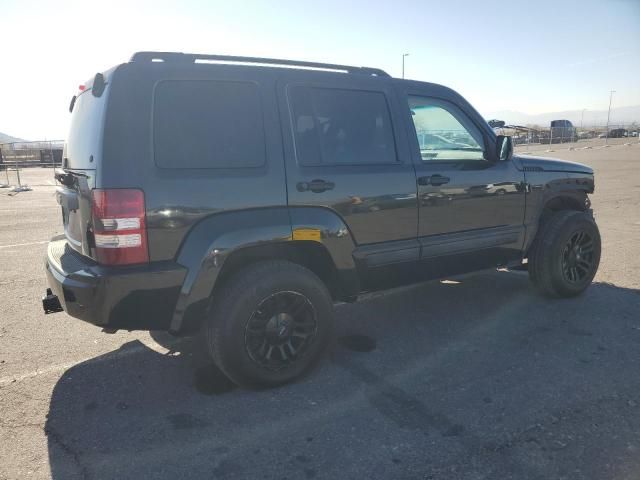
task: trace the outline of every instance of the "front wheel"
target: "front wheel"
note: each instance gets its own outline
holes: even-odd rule
[[[266,261],[248,266],[234,275],[215,296],[210,316],[205,326],[207,343],[211,354],[218,367],[237,384],[247,387],[271,387],[290,382],[304,373],[318,360],[330,337],[333,323],[333,304],[330,295],[322,281],[311,271],[299,265],[284,261]]]
[[[601,252],[601,240],[599,231],[595,222],[591,215],[586,212],[570,211],[561,211],[553,214],[543,225],[537,235],[529,255],[528,268],[530,279],[536,288],[545,295],[556,297],[569,297],[579,295],[590,285],[598,269]]]

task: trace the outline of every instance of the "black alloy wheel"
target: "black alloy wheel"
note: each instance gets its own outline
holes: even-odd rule
[[[593,240],[589,234],[584,231],[577,231],[571,237],[564,247],[562,255],[562,268],[563,274],[566,280],[571,283],[581,283],[587,276],[591,274],[594,267],[594,249]]]
[[[245,333],[245,346],[248,354],[252,360],[261,366],[271,370],[280,370],[288,367],[303,358],[309,347],[313,342],[317,331],[317,318],[315,310],[309,299],[300,293],[292,291],[282,291],[273,294],[261,301],[258,307],[251,315],[246,324]]]

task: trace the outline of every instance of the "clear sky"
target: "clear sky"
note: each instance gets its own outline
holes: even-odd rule
[[[235,1],[86,1],[1,0],[0,11],[0,132],[28,139],[65,138],[69,122],[68,104],[78,84],[111,66],[125,61],[137,50],[167,50],[285,58],[380,67],[395,76],[400,76],[402,53],[410,53],[406,60],[406,77],[444,84],[462,93],[482,114],[505,109],[531,113],[579,109],[602,110],[608,107],[609,90],[615,89],[614,106],[640,105],[640,0],[535,0],[527,1],[385,0],[372,1],[328,0],[308,2],[301,0]]]

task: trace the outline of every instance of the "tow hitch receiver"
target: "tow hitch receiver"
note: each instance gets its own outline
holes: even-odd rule
[[[51,289],[47,288],[45,296],[43,296],[42,301],[44,312],[46,314],[54,313],[63,311],[58,296],[53,294]]]

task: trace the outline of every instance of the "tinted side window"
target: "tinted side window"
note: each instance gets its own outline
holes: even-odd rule
[[[257,85],[247,82],[205,81],[163,81],[156,86],[154,102],[153,127],[155,163],[161,168],[237,168],[262,166],[265,161],[265,139],[263,117],[260,97]]]
[[[310,166],[376,164],[385,164],[397,162],[396,150],[388,105],[384,94],[379,92],[304,87],[298,86],[290,89],[289,94],[297,160],[299,164]]]

